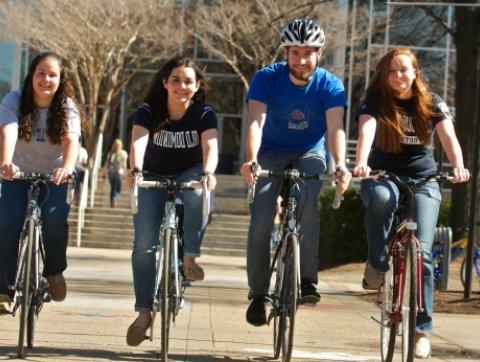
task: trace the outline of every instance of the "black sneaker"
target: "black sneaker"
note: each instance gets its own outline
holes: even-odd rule
[[[266,312],[266,303],[268,303],[268,299],[265,297],[257,297],[252,299],[246,313],[246,318],[248,323],[257,326],[262,326],[267,323]]]
[[[304,304],[313,305],[317,304],[320,300],[321,298],[314,284],[310,282],[306,282],[301,284],[301,293],[300,304]]]

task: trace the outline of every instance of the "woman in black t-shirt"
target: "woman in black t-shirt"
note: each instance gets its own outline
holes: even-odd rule
[[[130,157],[131,171],[126,175],[127,182],[132,185],[134,178],[139,176],[140,171],[150,174],[161,175],[180,182],[198,180],[206,176],[208,189],[214,189],[216,182],[214,174],[218,161],[217,132],[217,121],[213,110],[205,104],[205,78],[193,61],[187,58],[179,57],[168,61],[155,76],[149,91],[141,106],[136,111],[133,123]],[[134,224],[135,236],[132,257],[134,284],[136,298],[135,309],[140,314],[127,331],[127,344],[137,346],[143,341],[151,320],[152,297],[154,290],[155,266],[155,250],[158,244],[160,225],[164,215],[165,191],[157,189],[139,189],[138,198],[138,213],[134,215]],[[186,278],[193,280],[203,280],[205,271],[194,261],[200,254],[200,247],[206,225],[202,212],[203,199],[200,191],[187,191],[183,193],[184,204],[184,248],[183,267]]]
[[[358,176],[368,176],[371,169],[380,169],[395,173],[403,179],[414,183],[422,177],[437,172],[433,152],[433,134],[437,132],[445,152],[453,167],[454,182],[464,182],[469,180],[469,171],[464,168],[462,152],[453,127],[453,119],[446,104],[435,94],[429,92],[419,73],[416,57],[410,50],[401,48],[389,51],[377,64],[375,75],[370,83],[358,113],[359,133],[355,167],[353,173]],[[398,207],[399,190],[392,181],[377,182],[369,179],[362,181],[361,190],[362,199],[366,208],[365,221],[368,246],[368,259],[363,284],[365,289],[378,289],[383,279],[383,274],[388,268],[386,243],[392,224],[394,210]],[[424,311],[417,315],[415,356],[419,358],[430,357],[431,349],[426,333],[432,332],[433,296],[433,268],[431,252],[441,196],[437,181],[432,181],[418,188],[415,194],[416,221],[418,225],[417,236],[423,247],[423,275]]]

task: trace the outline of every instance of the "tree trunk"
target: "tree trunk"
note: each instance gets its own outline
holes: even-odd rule
[[[474,142],[473,138],[475,122],[475,99],[477,99],[475,92],[477,75],[480,70],[480,8],[457,7],[455,11],[456,26],[455,35],[456,59],[456,71],[455,75],[456,85],[455,93],[456,125],[456,132],[463,151],[465,165],[472,171],[473,151]],[[456,228],[467,226],[468,202],[468,184],[463,183],[452,186],[452,201],[450,213],[450,218],[451,224],[454,229],[454,241],[460,236]]]

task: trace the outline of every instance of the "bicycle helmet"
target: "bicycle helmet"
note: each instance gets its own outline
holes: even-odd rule
[[[323,48],[325,41],[325,36],[322,28],[312,20],[308,19],[295,19],[285,26],[282,31],[281,40],[281,46],[307,46],[319,48]]]

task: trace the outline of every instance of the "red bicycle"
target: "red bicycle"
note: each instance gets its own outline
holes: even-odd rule
[[[382,171],[377,171],[375,175],[368,177],[379,181],[388,180],[394,183],[399,188],[400,194],[399,207],[395,214],[396,227],[392,228],[391,236],[389,237],[388,250],[389,270],[385,273],[383,283],[378,293],[377,302],[381,309],[380,325],[381,327],[380,334],[381,360],[388,362],[392,361],[395,350],[396,335],[401,335],[402,341],[402,361],[413,362],[414,356],[416,317],[418,313],[423,311],[423,292],[422,251],[421,244],[415,234],[418,225],[414,220],[414,200],[415,190],[432,180],[443,182],[453,178],[442,174],[435,174],[427,176],[415,183],[405,182],[395,174]]]

